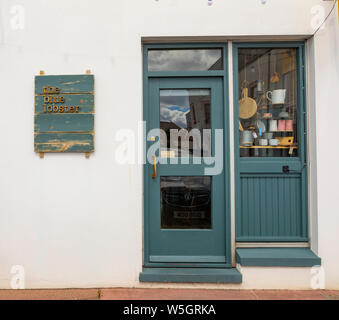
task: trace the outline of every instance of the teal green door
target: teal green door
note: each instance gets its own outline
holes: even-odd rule
[[[227,145],[223,135],[225,106],[223,90],[224,86],[222,78],[214,77],[204,78],[150,78],[148,89],[148,104],[145,108],[147,136],[147,163],[145,167],[145,222],[145,266],[230,266],[227,238],[229,235],[225,201],[226,197],[226,182],[228,178],[223,167]]]

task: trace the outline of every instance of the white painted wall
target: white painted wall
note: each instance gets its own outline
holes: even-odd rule
[[[130,128],[135,131],[142,116],[142,74],[141,37],[179,37],[186,36],[209,37],[246,36],[296,36],[313,34],[311,6],[322,5],[328,11],[331,3],[315,0],[268,0],[264,6],[260,0],[226,1],[214,0],[210,7],[207,0],[131,0],[127,1],[53,0],[1,0],[0,5],[0,76],[1,109],[0,126],[3,136],[1,140],[0,174],[0,288],[9,288],[13,264],[25,266],[26,288],[129,286],[137,286],[142,263],[142,165],[117,165],[114,154],[119,143],[115,141],[115,132],[121,128]],[[90,68],[95,75],[96,96],[95,141],[96,152],[88,160],[82,155],[47,155],[42,160],[33,151],[34,76],[42,69],[48,74],[76,74],[83,73]],[[318,34],[315,40],[317,129],[318,161],[319,253],[324,261],[328,287],[339,288],[338,274],[339,258],[336,244],[339,239],[337,231],[338,213],[336,197],[338,176],[337,166],[338,152],[331,142],[336,136],[336,118],[338,111],[335,100],[338,86],[338,26],[333,22]],[[277,270],[266,271],[266,279],[272,278],[272,287],[293,287],[293,277],[286,276],[286,282],[275,282]],[[244,282],[243,287],[270,287],[251,271],[253,282]],[[24,9],[24,26],[15,10]],[[307,288],[308,279],[302,285]]]
[[[338,229],[339,223],[339,206],[338,202],[339,190],[338,186],[339,176],[338,162],[339,156],[339,151],[331,137],[335,136],[338,129],[339,109],[339,102],[337,98],[339,86],[339,39],[338,6],[329,18],[324,28],[318,32],[314,38],[315,82],[316,119],[317,169],[317,181],[318,193],[317,197],[318,207],[318,253],[322,258],[326,279],[326,287],[331,288],[339,288],[339,233]]]

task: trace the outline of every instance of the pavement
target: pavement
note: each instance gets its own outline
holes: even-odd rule
[[[0,300],[339,300],[339,290],[233,290],[211,289],[155,289],[133,288],[108,288],[100,289],[53,289],[31,290],[0,290]]]

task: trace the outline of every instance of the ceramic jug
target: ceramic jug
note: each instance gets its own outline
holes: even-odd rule
[[[240,132],[240,144],[243,145],[252,145],[254,140],[254,138],[252,132],[253,131],[245,130]]]
[[[266,94],[267,99],[273,103],[271,104],[283,104],[285,103],[286,89],[276,89],[278,90],[268,91]]]

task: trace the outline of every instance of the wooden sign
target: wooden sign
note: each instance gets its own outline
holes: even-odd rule
[[[35,106],[34,129],[34,149],[41,154],[50,152],[82,152],[88,154],[94,151],[94,75],[42,75],[35,77]]]

